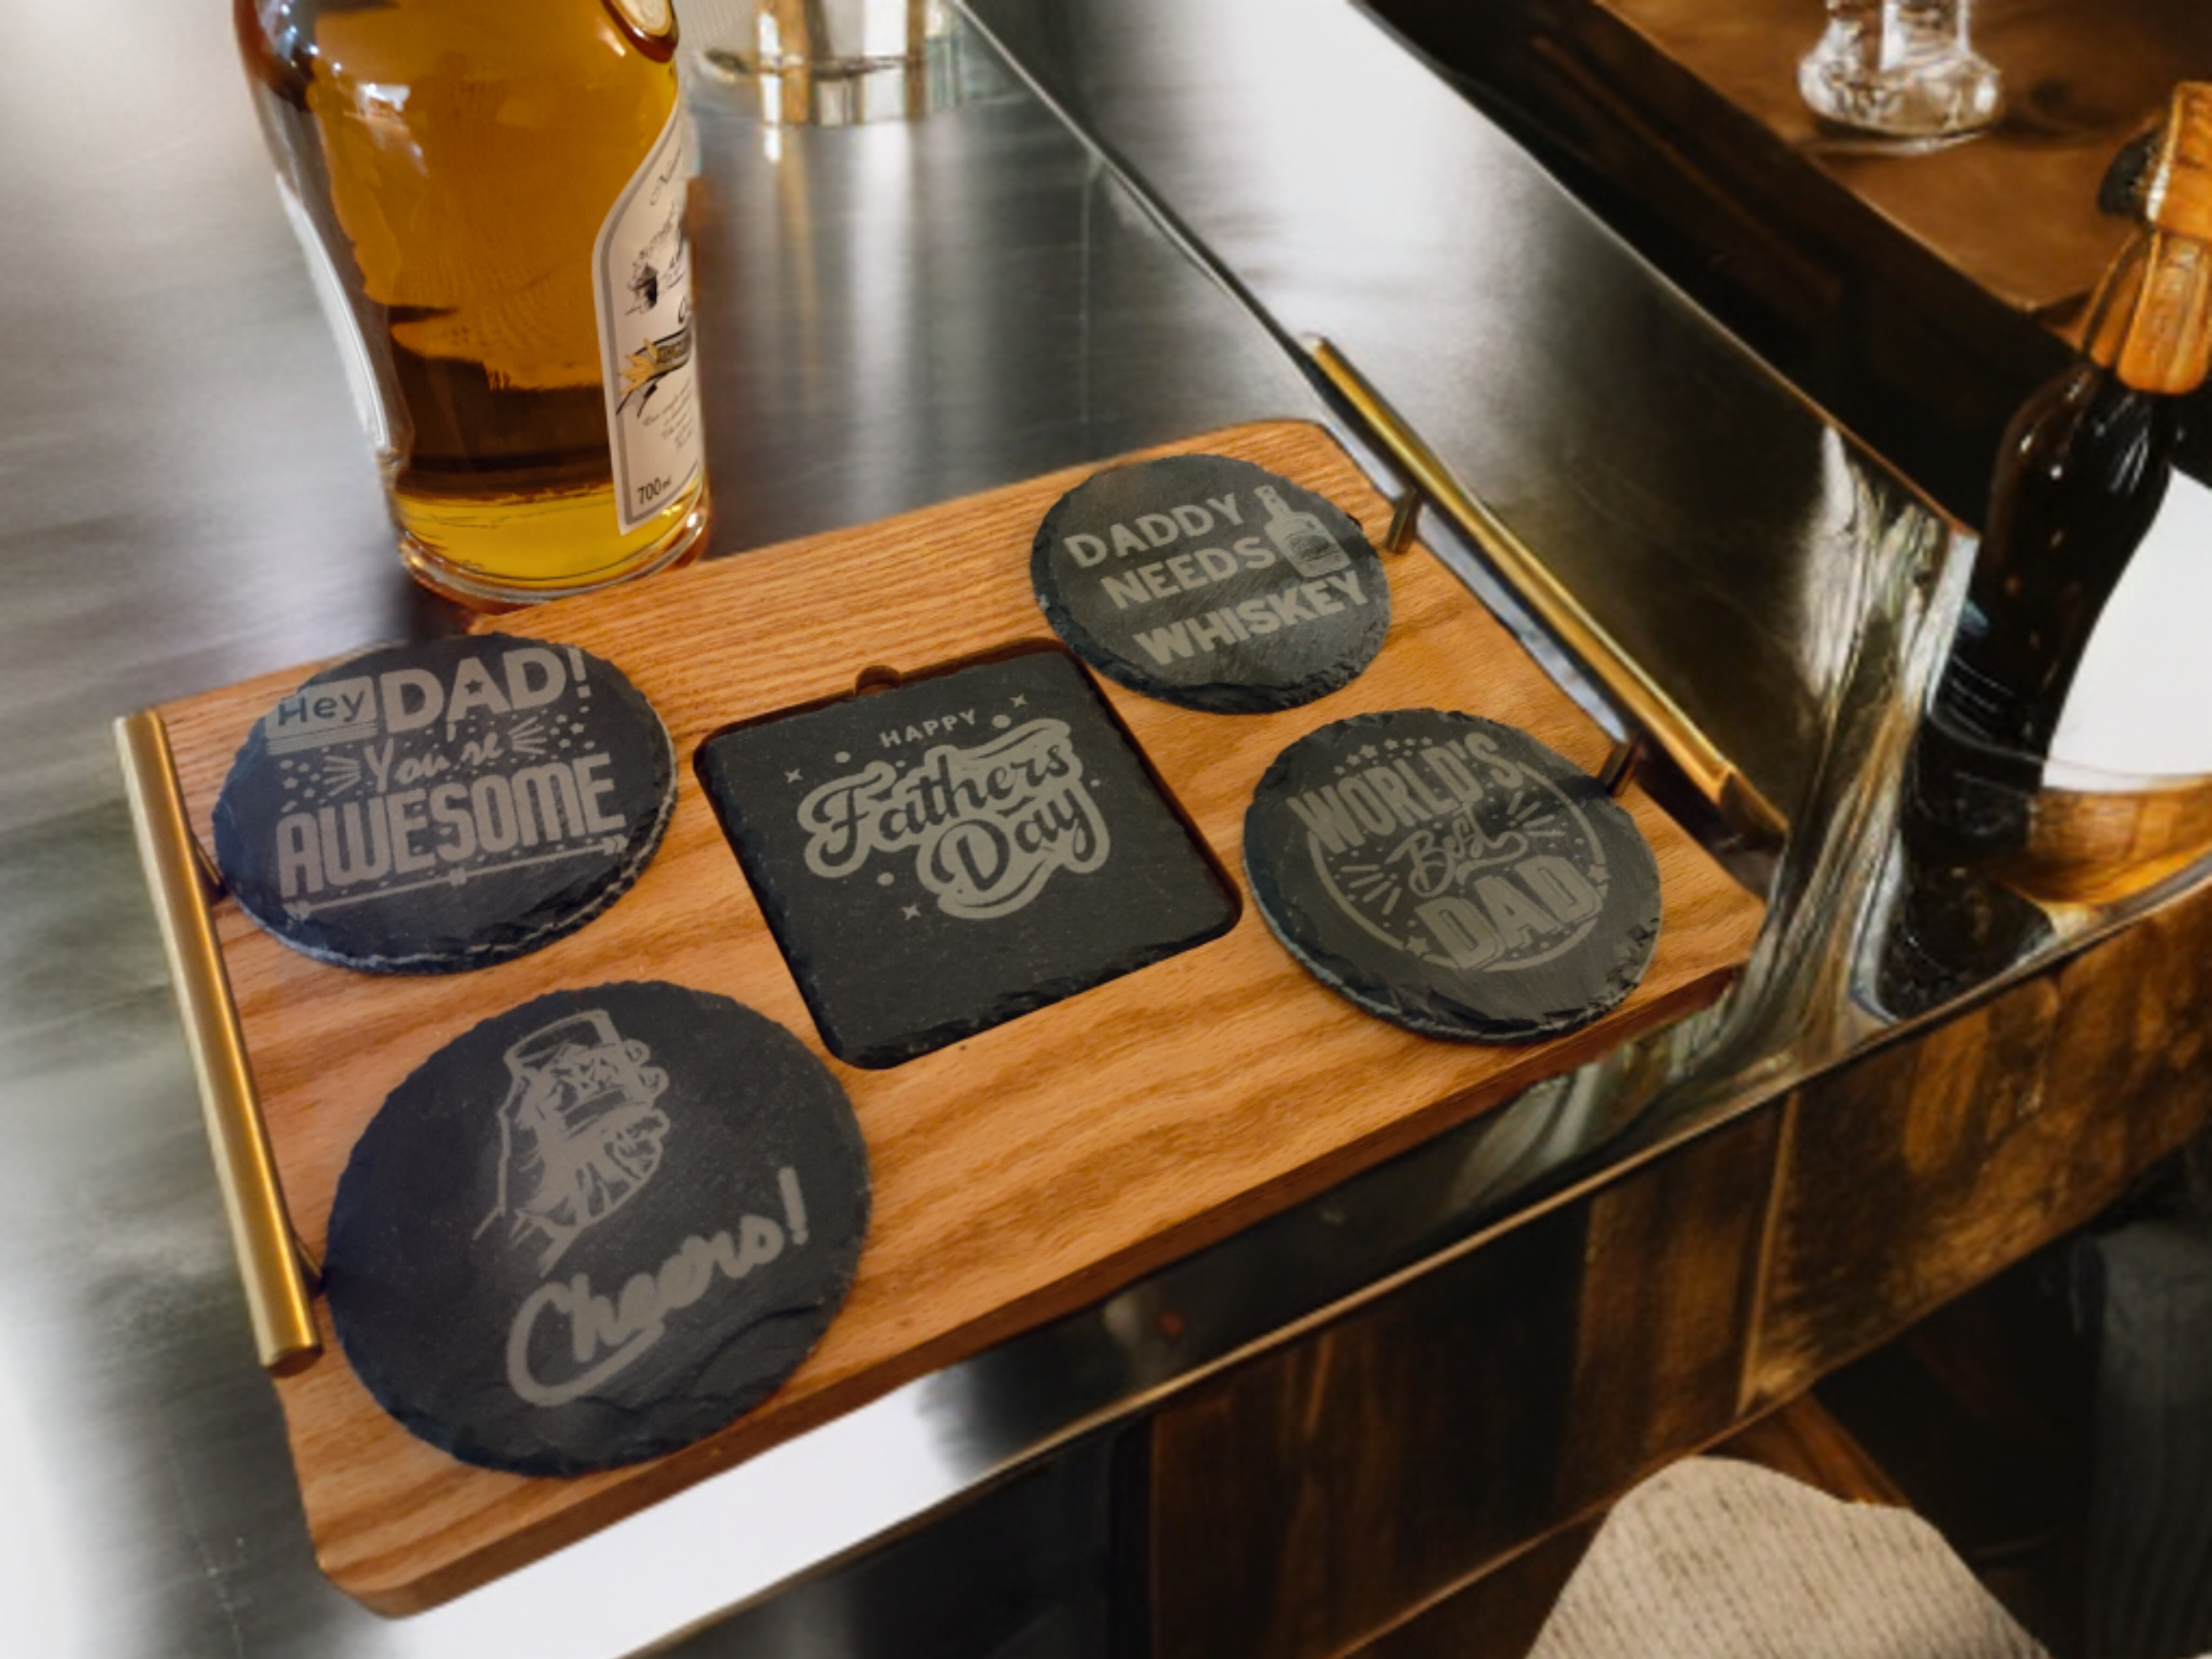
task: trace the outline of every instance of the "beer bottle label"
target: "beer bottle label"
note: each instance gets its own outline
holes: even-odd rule
[[[2137,779],[2212,775],[2212,653],[2205,649],[2204,636],[2212,622],[2212,489],[2177,470],[2155,521],[2142,539],[2096,624],[2061,712],[2045,775],[2046,787],[2085,791],[2124,789]]]
[[[616,201],[599,234],[592,268],[619,530],[626,535],[670,505],[703,466],[696,380],[689,241],[683,216],[688,179],[687,134],[680,100],[651,150]]]

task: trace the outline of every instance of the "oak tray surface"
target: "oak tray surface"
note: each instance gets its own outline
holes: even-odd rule
[[[1239,838],[1255,783],[1284,747],[1324,724],[1357,714],[1406,708],[1454,708],[1523,728],[1584,769],[1599,765],[1608,742],[1445,568],[1417,545],[1387,559],[1393,622],[1380,655],[1351,684],[1300,708],[1233,716],[1179,708],[1102,681],[1098,688],[1230,884],[1240,915],[1222,936],[890,1069],[862,1070],[830,1056],[693,769],[698,744],[718,730],[977,656],[1056,645],[1030,588],[1030,544],[1046,510],[1095,468],[1083,467],[862,528],[806,538],[507,618],[510,630],[586,649],[618,665],[662,714],[676,745],[680,795],[662,848],[631,890],[581,931],[525,958],[436,981],[374,977],[316,963],[283,947],[226,902],[216,912],[222,947],[293,1218],[318,1254],[348,1153],[390,1091],[462,1030],[553,990],[648,977],[733,999],[781,1023],[825,1062],[851,1097],[873,1171],[874,1216],[848,1302],[815,1352],[775,1395],[714,1436],[653,1462],[577,1478],[537,1479],[471,1468],[415,1438],[377,1407],[330,1338],[320,1358],[277,1387],[319,1562],[336,1583],[379,1610],[403,1613],[444,1601],[923,1375],[1066,1313],[1714,999],[1750,953],[1762,909],[1636,787],[1623,800],[1657,856],[1664,921],[1650,968],[1634,993],[1598,1021],[1552,1042],[1487,1047],[1423,1037],[1362,1012],[1299,966],[1269,933],[1245,884]],[[1389,506],[1318,428],[1285,422],[1239,427],[1151,453],[1219,453],[1258,464],[1330,498],[1380,543]],[[194,828],[203,837],[228,765],[253,720],[308,672],[301,668],[164,707]]]

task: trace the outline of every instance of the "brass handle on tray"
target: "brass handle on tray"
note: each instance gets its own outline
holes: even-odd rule
[[[153,893],[262,1364],[280,1375],[301,1370],[321,1352],[309,1298],[308,1271],[287,1212],[210,906],[210,881],[188,818],[167,732],[158,714],[148,709],[117,720],[116,736],[143,867]]]
[[[1696,789],[1740,828],[1764,841],[1781,838],[1788,822],[1730,760],[1584,608],[1579,600],[1493,512],[1466,489],[1431,447],[1329,341],[1316,337],[1304,342],[1312,361],[1419,492],[1449,518],[1487,558],[1537,619],[1605,690],[1627,717],[1674,762]]]

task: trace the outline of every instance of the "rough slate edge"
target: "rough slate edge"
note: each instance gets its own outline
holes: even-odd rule
[[[1565,1036],[1606,1016],[1632,994],[1650,969],[1664,923],[1664,897],[1655,852],[1631,817],[1585,773],[1518,727],[1504,726],[1555,759],[1560,775],[1551,781],[1580,780],[1599,792],[1599,802],[1620,815],[1620,827],[1644,856],[1655,915],[1638,951],[1633,972],[1625,975],[1606,1000],[1589,1005],[1578,1016],[1565,1019],[1501,1025],[1487,1033],[1425,1018],[1349,981],[1330,964],[1334,957],[1308,948],[1288,933],[1276,913],[1305,908],[1288,902],[1273,878],[1276,860],[1255,865],[1249,848],[1250,813],[1247,811],[1244,867],[1258,909],[1271,933],[1291,957],[1322,984],[1370,1015],[1424,1036],[1469,1044],[1523,1045]],[[1287,745],[1255,787],[1255,799],[1284,772],[1283,756],[1328,727],[1318,727]],[[1331,723],[1349,726],[1388,716],[1371,714]],[[1502,723],[1475,716],[1485,726],[1500,726]]]
[[[1182,942],[1167,944],[1143,954],[1119,971],[1102,977],[1064,977],[1042,982],[1030,993],[1005,999],[1005,1012],[968,1020],[953,1021],[914,1036],[920,1046],[881,1047],[844,1052],[838,1046],[815,1000],[809,977],[793,966],[793,977],[824,1047],[841,1062],[865,1071],[890,1071],[1064,1001],[1067,1001],[1224,937],[1234,928],[1243,909],[1236,888],[1221,884],[1209,849],[1195,847],[1225,901],[1225,917],[1219,925]],[[732,849],[787,964],[798,959],[786,941],[784,911],[771,889],[764,895],[745,856],[736,852]]]
[[[1621,851],[1640,859],[1639,876],[1650,886],[1650,927],[1631,930],[1631,938],[1642,938],[1632,973],[1625,973],[1604,1000],[1564,1020],[1499,1023],[1490,1031],[1431,1020],[1352,984],[1328,963],[1333,960],[1295,940],[1276,918],[1276,911],[1301,911],[1272,880],[1276,860],[1256,864],[1252,857],[1252,810],[1245,810],[1245,874],[1268,930],[1306,972],[1368,1014],[1426,1036],[1477,1044],[1527,1044],[1563,1036],[1599,1020],[1633,995],[1656,955],[1666,910],[1656,853],[1633,818],[1581,768],[1525,730],[1462,710],[1377,710],[1321,726],[1285,744],[1255,786],[1255,798],[1285,771],[1282,757],[1327,730],[1376,726],[1402,711],[1462,715],[1474,724],[1507,732],[1532,747],[1554,787],[1589,787],[1594,797],[1583,805],[1599,808],[1599,821],[1610,823]],[[1529,763],[1516,753],[1517,763]]]
[[[659,850],[675,811],[678,793],[678,770],[673,738],[659,712],[615,663],[602,657],[595,659],[620,673],[619,693],[647,714],[661,744],[661,769],[667,779],[656,818],[630,860],[617,872],[596,898],[556,921],[531,931],[520,939],[489,941],[465,948],[462,961],[426,954],[399,957],[354,957],[320,949],[281,933],[225,887],[240,914],[259,931],[290,951],[323,963],[368,974],[424,976],[464,973],[518,959],[582,929],[632,888]],[[383,647],[374,647],[314,668],[309,679],[339,669]],[[252,742],[261,717],[258,715],[232,760],[234,769]],[[207,843],[212,860],[213,835]],[[512,635],[526,641],[535,636]]]
[[[471,1037],[483,1025],[554,998],[594,995],[610,989],[670,988],[696,999],[726,1002],[789,1044],[793,1056],[812,1064],[834,1090],[842,1110],[830,1115],[830,1128],[857,1170],[857,1231],[833,1259],[834,1291],[814,1308],[826,1308],[826,1315],[810,1343],[767,1386],[748,1396],[716,1425],[693,1435],[672,1437],[617,1459],[579,1466],[548,1462],[541,1467],[477,1455],[465,1425],[459,1430],[395,1401],[396,1391],[372,1363],[364,1363],[362,1346],[346,1340],[329,1295],[316,1297],[318,1326],[380,1408],[423,1443],[478,1469],[529,1479],[568,1479],[623,1469],[672,1454],[722,1432],[775,1395],[822,1343],[851,1291],[873,1217],[873,1178],[868,1148],[849,1097],[836,1076],[793,1033],[759,1011],[718,994],[659,981],[627,981],[609,985],[564,988],[485,1016],[438,1048],[388,1092],[386,1103],[441,1061],[453,1044]],[[341,1190],[356,1164],[351,1153],[340,1179]],[[792,1316],[787,1311],[769,1316],[773,1320]]]
[[[462,973],[493,966],[526,956],[583,928],[634,887],[659,850],[677,805],[675,750],[664,726],[661,733],[671,783],[647,837],[639,842],[639,849],[592,902],[564,915],[560,921],[533,930],[517,940],[483,943],[468,947],[464,954],[477,959],[455,961],[433,956],[356,959],[317,949],[278,933],[241,902],[238,909],[258,928],[292,951],[325,964],[370,974],[426,976]]]
[[[823,1045],[836,1060],[865,1071],[890,1070],[1104,986],[1218,939],[1233,931],[1245,911],[1243,892],[1111,702],[1098,689],[1086,664],[1062,642],[1032,640],[1010,642],[904,675],[881,690],[896,690],[978,667],[1036,655],[1056,655],[1066,660],[1083,678],[1099,712],[1127,750],[1164,808],[1182,829],[1189,849],[1208,873],[1225,903],[1226,917],[1218,927],[1145,956],[1117,973],[1056,990],[1066,980],[1048,981],[1009,1012],[973,1023],[960,1022],[933,1030],[927,1047],[899,1052],[880,1049],[844,1054],[833,1042],[808,975],[799,971],[779,889],[759,878],[752,853],[743,846],[706,784],[702,759],[705,748],[724,735],[847,704],[878,693],[873,690],[819,698],[726,724],[704,735],[694,747],[691,771],[750,894],[760,910]]]
[[[1202,713],[1224,714],[1275,714],[1305,706],[1351,684],[1376,659],[1387,642],[1393,618],[1388,561],[1348,512],[1316,489],[1252,462],[1201,451],[1175,451],[1097,468],[1055,499],[1039,522],[1030,561],[1030,588],[1049,627],[1083,663],[1132,693]],[[1364,653],[1346,657],[1302,681],[1269,693],[1264,689],[1236,684],[1183,687],[1145,680],[1139,667],[1098,640],[1045,583],[1049,564],[1048,531],[1069,495],[1103,473],[1146,465],[1152,460],[1183,459],[1237,461],[1262,472],[1323,503],[1345,521],[1373,559],[1381,578],[1380,622]]]
[[[1388,1004],[1346,982],[1343,978],[1286,935],[1276,923],[1268,902],[1261,898],[1256,904],[1272,934],[1299,965],[1323,985],[1370,1014],[1423,1036],[1474,1045],[1512,1046],[1541,1042],[1568,1035],[1604,1017],[1632,994],[1656,949],[1657,928],[1651,931],[1650,947],[1637,973],[1610,1001],[1593,1006],[1583,1017],[1528,1030],[1486,1035],[1460,1028],[1426,1022],[1395,1004]]]

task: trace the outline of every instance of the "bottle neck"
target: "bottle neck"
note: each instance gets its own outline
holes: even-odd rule
[[[2191,237],[2151,228],[2138,234],[2106,274],[2094,302],[2083,343],[2084,356],[2136,390],[2164,396],[2193,392],[2212,373],[2212,246]]]

